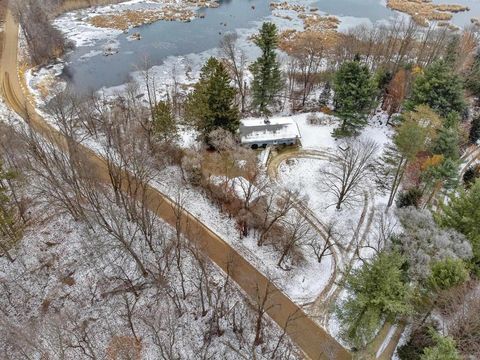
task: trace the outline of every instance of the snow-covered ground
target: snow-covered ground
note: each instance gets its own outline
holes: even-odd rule
[[[163,173],[158,176],[158,180],[155,185],[158,189],[172,198],[176,198],[180,192],[185,201],[185,208],[240,253],[260,271],[269,278],[292,299],[301,304],[315,300],[326,285],[332,273],[332,257],[326,257],[319,265],[312,253],[307,255],[305,263],[288,271],[280,269],[277,265],[279,258],[279,253],[267,245],[261,247],[257,246],[257,239],[251,235],[241,239],[234,219],[223,213],[198,189],[185,184],[177,167],[170,167],[165,169]]]
[[[12,263],[5,257],[0,257],[0,277],[4,291],[0,297],[5,315],[2,319],[2,342],[14,331],[18,340],[32,328],[38,330],[27,339],[42,345],[43,352],[55,353],[57,339],[73,341],[83,330],[88,336],[88,342],[98,354],[103,354],[116,336],[130,334],[126,308],[131,314],[136,332],[140,335],[142,359],[159,359],[159,348],[154,339],[159,339],[166,344],[173,339],[172,354],[179,353],[183,359],[194,359],[200,350],[210,354],[210,358],[221,359],[235,359],[238,354],[232,349],[244,347],[243,341],[251,343],[253,339],[254,312],[239,288],[232,284],[225,287],[230,289],[222,304],[242,318],[242,325],[246,330],[240,338],[235,333],[228,317],[222,317],[219,324],[224,332],[219,336],[215,335],[208,351],[202,348],[211,325],[212,307],[207,305],[207,315],[200,315],[201,310],[196,283],[200,271],[196,261],[188,251],[184,251],[182,264],[187,296],[179,303],[182,308],[181,314],[161,289],[148,283],[133,294],[123,290],[122,275],[133,281],[141,283],[143,279],[137,279],[134,263],[115,245],[115,240],[100,229],[88,230],[86,224],[74,220],[67,214],[60,213],[49,201],[35,193],[42,185],[25,190],[35,201],[30,202],[29,215],[36,219],[25,232],[22,240],[10,253],[16,260]],[[282,331],[268,320],[265,330],[266,349],[272,350]],[[225,274],[211,263],[207,263],[208,281],[221,287],[226,279]],[[174,267],[163,275],[168,277],[168,285],[176,288],[181,293],[179,275]],[[167,237],[171,230],[157,223],[155,229]],[[72,356],[79,353],[72,347],[66,352]],[[255,357],[264,359],[259,346]],[[35,351],[32,345],[25,352]],[[54,325],[55,331],[49,332]]]
[[[345,206],[340,210],[335,209],[335,200],[332,194],[321,185],[321,170],[328,165],[329,161],[320,157],[318,158],[298,158],[290,159],[280,165],[279,172],[279,179],[286,187],[300,191],[308,200],[309,207],[315,212],[318,218],[326,224],[334,222],[338,232],[340,241],[346,240],[346,246],[354,233],[363,210],[364,201],[362,195],[358,199],[358,204],[354,206]],[[339,120],[332,116],[319,113],[315,117],[324,118],[327,125],[311,125],[308,120],[310,113],[291,116],[299,126],[303,150],[314,150],[333,154],[340,141],[333,138],[332,131],[338,124]],[[366,140],[370,139],[376,142],[378,146],[376,156],[380,156],[385,146],[391,141],[392,129],[385,124],[385,116],[380,113],[372,118],[369,124],[361,133],[359,138]],[[365,178],[363,182],[363,188],[369,195],[369,208],[375,208],[379,209],[386,205],[385,194],[377,193],[372,173],[370,178]]]

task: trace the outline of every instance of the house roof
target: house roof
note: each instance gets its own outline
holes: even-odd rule
[[[290,118],[272,118],[268,119],[260,118],[254,118],[241,120],[240,129],[241,143],[259,143],[263,141],[288,140],[300,138],[300,133],[297,124]]]

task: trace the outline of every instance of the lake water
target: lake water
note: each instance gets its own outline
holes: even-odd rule
[[[206,16],[202,19],[196,19],[190,22],[168,21],[160,21],[131,30],[130,33],[139,32],[143,38],[138,41],[130,41],[127,34],[120,35],[118,39],[120,52],[110,56],[100,55],[88,58],[80,58],[95,49],[102,49],[105,44],[98,44],[93,48],[89,46],[78,48],[68,55],[67,60],[68,64],[64,71],[64,75],[77,91],[97,90],[103,87],[109,87],[119,85],[127,81],[129,73],[137,69],[138,65],[144,63],[147,56],[150,65],[158,65],[169,56],[177,56],[200,52],[217,47],[224,34],[239,28],[248,28],[254,26],[254,22],[262,19],[270,14],[269,1],[261,0],[221,0],[219,8],[210,8],[202,9],[198,11]]]
[[[118,37],[119,53],[109,56],[87,56],[94,51],[101,52],[105,45],[105,41],[99,41],[93,46],[83,46],[77,48],[67,56],[67,63],[63,75],[77,92],[82,92],[120,85],[127,81],[130,73],[138,69],[138,65],[144,63],[146,58],[152,66],[161,64],[168,56],[179,56],[195,53],[199,53],[216,47],[225,33],[234,31],[240,28],[252,28],[256,23],[271,14],[268,0],[219,0],[220,7],[200,9],[199,12],[206,17],[186,23],[175,21],[160,21],[131,30],[130,33],[139,32],[143,38],[139,41],[132,41],[128,39],[129,34],[123,34]],[[319,0],[310,4],[328,14],[335,15],[340,17],[368,19],[373,22],[390,18],[396,13],[387,8],[378,0]],[[470,23],[470,18],[480,15],[480,0],[434,0],[435,3],[462,3],[470,7],[471,11],[454,15],[453,22],[458,25],[463,26]]]

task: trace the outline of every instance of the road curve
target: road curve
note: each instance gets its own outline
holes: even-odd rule
[[[351,359],[352,355],[334,339],[321,327],[304,313],[302,309],[292,301],[235,250],[190,213],[184,210],[181,215],[187,238],[192,241],[198,242],[210,259],[226,272],[229,272],[231,277],[253,301],[268,290],[270,294],[268,315],[283,328],[288,321],[287,333],[290,337],[304,353],[307,358],[314,359],[328,359],[343,360]],[[53,140],[62,149],[66,148],[65,138],[39,115],[34,107],[27,99],[18,76],[17,65],[18,26],[8,11],[5,26],[5,42],[0,67],[1,90],[6,101],[12,109],[24,118],[28,117],[30,126],[37,132],[43,136]],[[147,187],[148,207],[166,222],[174,226],[176,222],[175,205],[173,201],[153,187]],[[98,180],[110,184],[106,161],[91,150],[79,144],[80,149]]]

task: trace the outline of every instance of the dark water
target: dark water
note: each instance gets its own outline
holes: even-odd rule
[[[196,19],[187,23],[176,21],[160,21],[131,30],[130,33],[139,32],[143,38],[139,41],[128,41],[129,34],[123,34],[119,36],[119,53],[109,56],[98,55],[87,59],[81,59],[81,57],[93,50],[102,50],[105,43],[94,46],[79,47],[67,56],[68,64],[63,73],[77,93],[124,84],[128,79],[129,73],[136,70],[139,64],[145,63],[146,56],[151,66],[162,64],[163,60],[169,56],[179,56],[194,53],[199,53],[217,47],[224,34],[239,28],[248,28],[253,26],[253,22],[260,20],[270,14],[269,1],[263,0],[221,0],[218,8],[199,9],[199,13],[204,14],[206,18]]]

